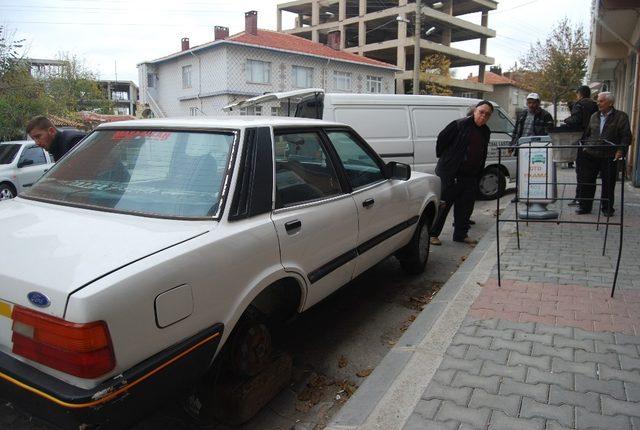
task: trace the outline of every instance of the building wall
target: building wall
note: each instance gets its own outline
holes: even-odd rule
[[[334,82],[334,71],[351,74],[351,92],[362,93],[367,91],[367,76],[382,77],[381,93],[394,93],[395,70],[307,56],[248,46],[225,44],[195,55],[188,55],[161,63],[155,67],[158,78],[156,90],[147,88],[146,75],[154,69],[147,64],[140,65],[139,70],[141,86],[141,102],[151,104],[148,94],[158,103],[167,117],[222,114],[221,108],[228,104],[268,92],[286,91],[307,87],[323,88],[328,92],[337,92]],[[270,81],[264,84],[249,82],[247,78],[248,60],[256,60],[270,64]],[[293,66],[307,67],[313,71],[311,86],[295,87],[293,79]],[[191,66],[191,88],[183,88],[182,76],[184,66]],[[272,114],[268,104],[261,114],[266,115]]]

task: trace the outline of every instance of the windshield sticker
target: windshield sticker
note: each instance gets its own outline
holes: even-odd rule
[[[138,139],[142,138],[161,141],[165,141],[169,139],[171,135],[171,132],[165,132],[142,130],[119,130],[114,132],[111,140],[125,140]]]

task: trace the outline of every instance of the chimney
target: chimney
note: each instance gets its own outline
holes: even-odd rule
[[[256,35],[257,37],[257,11],[253,10],[245,13],[245,31],[247,34]]]
[[[215,41],[219,40],[223,40],[229,37],[229,29],[228,27],[220,26],[215,26],[214,29]]]
[[[491,66],[490,68],[490,72],[494,73],[498,75],[502,75],[502,71],[501,66]]]
[[[330,31],[327,35],[327,46],[335,50],[340,50],[340,38],[341,34],[339,30],[333,30],[335,31]]]
[[[185,38],[187,37],[181,39],[181,49],[182,51],[189,50],[189,38]]]

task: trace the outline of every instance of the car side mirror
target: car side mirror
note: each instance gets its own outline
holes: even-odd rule
[[[386,164],[385,168],[388,178],[391,179],[408,180],[411,176],[411,168],[408,164],[392,161]]]
[[[20,168],[34,164],[34,160],[30,159],[25,159],[20,161],[19,162],[17,166],[19,168]]]

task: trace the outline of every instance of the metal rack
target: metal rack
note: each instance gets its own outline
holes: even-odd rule
[[[626,160],[624,154],[626,147],[622,145],[615,145],[605,140],[608,149],[614,148],[622,150],[623,158],[615,162],[616,176],[621,172],[620,203],[619,222],[613,221],[609,215],[602,221],[600,207],[603,199],[595,197],[590,201],[598,203],[598,216],[596,221],[578,221],[562,219],[562,206],[557,219],[523,219],[518,216],[518,210],[519,198],[516,202],[515,219],[501,219],[500,214],[500,195],[496,200],[496,226],[498,286],[501,286],[500,234],[500,223],[515,223],[516,227],[517,247],[520,251],[520,223],[541,223],[570,224],[595,225],[598,231],[601,225],[605,226],[605,232],[602,250],[602,256],[606,255],[606,246],[610,226],[619,226],[619,246],[613,282],[611,289],[611,297],[614,296],[619,270],[622,252],[624,233],[624,199]],[[529,150],[528,170],[526,188],[528,197],[531,186],[531,147],[518,145],[514,146],[498,146],[498,162],[502,163],[502,150]],[[577,182],[547,182],[537,182],[535,185],[544,185],[547,193],[550,186],[564,186],[561,198],[546,195],[547,199],[553,198],[555,201],[574,200],[570,198],[564,198],[564,192],[568,185],[581,185]],[[545,147],[547,160],[553,160],[549,156],[549,151],[555,149],[575,149],[576,145],[554,145],[550,144]],[[578,145],[579,150],[588,148],[603,149],[603,144],[585,144],[586,140]],[[517,178],[521,177],[519,157],[516,164]],[[521,184],[518,178],[516,182],[516,196],[519,196]],[[601,181],[595,184],[602,185]]]

